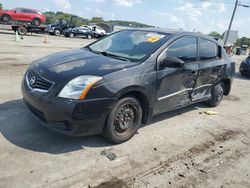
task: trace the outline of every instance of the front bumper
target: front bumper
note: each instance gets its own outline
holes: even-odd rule
[[[108,113],[117,99],[113,98],[105,98],[90,100],[82,100],[84,101],[77,100],[65,99],[57,97],[50,99],[36,95],[37,94],[29,89],[24,81],[22,84],[22,89],[23,99],[25,103],[30,110],[42,123],[44,125],[57,131],[67,135],[74,136],[80,136],[93,135],[102,133]]]
[[[240,67],[240,70],[241,74],[248,76],[250,76],[250,64],[244,63],[242,63]]]

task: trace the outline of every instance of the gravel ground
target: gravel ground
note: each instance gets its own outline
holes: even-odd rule
[[[249,116],[250,104],[249,96],[250,92],[249,79],[240,76],[237,69],[231,95],[224,98],[220,106],[212,109],[203,104],[197,104],[171,112],[162,114],[154,117],[152,124],[142,127],[130,141],[120,145],[111,145],[100,136],[73,138],[58,134],[42,126],[34,119],[24,105],[20,91],[20,86],[23,75],[29,64],[34,60],[45,55],[56,52],[84,46],[92,41],[84,39],[71,39],[60,37],[48,36],[48,44],[43,43],[44,36],[40,35],[26,36],[19,42],[15,42],[15,35],[10,32],[0,31],[0,132],[0,187],[118,187],[246,187],[250,187],[250,120]],[[218,112],[216,116],[205,115],[204,110],[212,110]],[[237,68],[244,56],[233,57],[237,63]]]

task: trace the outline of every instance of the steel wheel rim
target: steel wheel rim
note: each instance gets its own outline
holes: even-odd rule
[[[9,17],[7,16],[3,16],[3,21],[5,22],[9,21]]]
[[[116,134],[121,135],[126,134],[129,130],[135,126],[138,120],[138,116],[137,114],[138,110],[136,106],[134,104],[128,103],[119,108],[119,109],[114,120],[114,129]]]
[[[57,31],[55,31],[55,33],[57,36],[61,34],[60,33],[57,29]]]

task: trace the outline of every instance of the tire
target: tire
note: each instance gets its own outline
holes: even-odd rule
[[[112,143],[119,144],[125,142],[134,136],[134,135],[140,126],[141,125],[142,117],[142,110],[141,105],[139,101],[133,97],[129,96],[126,97],[121,99],[120,99],[111,110],[109,114],[107,119],[106,124],[104,131],[104,135],[108,141],[109,140]]]
[[[75,38],[74,33],[69,33],[69,37],[72,38],[74,38],[74,36]]]
[[[24,26],[19,26],[17,29],[18,33],[21,35],[26,35],[28,31]]]
[[[36,26],[40,26],[41,22],[42,21],[38,18],[34,18],[36,19],[33,19],[32,23]]]
[[[60,36],[61,35],[61,31],[58,29],[57,28],[54,32],[54,33],[56,36]]]
[[[211,91],[211,98],[208,102],[209,106],[214,107],[218,106],[221,102],[221,101],[223,98],[225,87],[223,82],[220,82],[215,85],[213,87]]]
[[[2,21],[8,23],[11,21],[11,17],[9,15],[5,14],[6,15],[2,15]]]
[[[89,40],[93,38],[92,35],[88,34],[87,36],[87,40],[88,38]]]

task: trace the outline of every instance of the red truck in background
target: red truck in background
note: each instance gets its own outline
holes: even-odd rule
[[[2,21],[8,23],[11,21],[24,21],[31,22],[33,25],[38,26],[43,22],[47,21],[46,20],[46,17],[39,11],[34,9],[24,8],[16,8],[12,10],[1,10],[0,8],[0,16]]]

